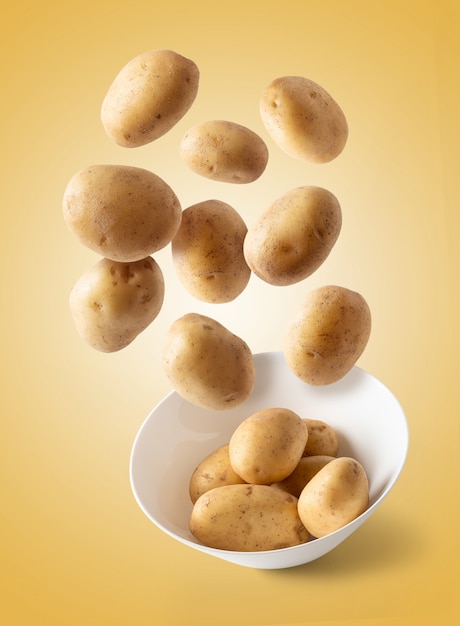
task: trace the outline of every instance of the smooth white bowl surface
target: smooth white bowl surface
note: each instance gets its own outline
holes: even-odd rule
[[[392,488],[404,465],[408,448],[408,426],[403,410],[395,397],[381,382],[356,366],[340,381],[326,386],[314,387],[300,381],[288,368],[282,352],[255,354],[256,380],[254,391],[246,402],[230,411],[216,411],[200,408],[183,399],[175,392],[170,393],[154,408],[141,427],[133,444],[130,463],[130,476],[132,489],[137,502],[148,518],[162,530],[185,545],[200,551],[243,566],[262,569],[278,569],[296,566],[317,559],[337,546],[361,525],[375,510]],[[362,464],[368,476],[370,488],[370,507],[359,517],[334,533],[298,546],[265,552],[236,552],[209,548],[201,544],[191,535],[188,525],[192,507],[188,490],[190,477],[197,464],[219,446],[228,442],[236,426],[244,419],[258,410],[272,407],[290,408],[302,417],[321,420],[331,425],[336,431],[340,440],[339,456],[352,456]]]

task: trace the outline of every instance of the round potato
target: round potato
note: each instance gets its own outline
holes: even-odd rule
[[[192,474],[189,485],[189,490],[190,498],[193,504],[204,493],[216,487],[234,484],[242,484],[246,482],[235,473],[230,463],[229,454],[229,445],[225,444],[215,450],[200,462]]]
[[[256,275],[269,284],[281,286],[291,285],[305,279],[318,269],[327,258],[339,236],[342,224],[341,207],[336,197],[329,191],[320,187],[306,186],[293,189],[278,198],[264,211],[249,229],[244,241],[244,253],[247,264]]]
[[[242,484],[217,487],[203,494],[194,504],[189,523],[191,533],[203,544],[216,549],[239,551],[259,551],[280,549],[307,542],[310,537],[300,520],[297,508],[298,500],[290,494],[266,485],[247,485]]]
[[[150,171],[137,167],[118,165],[93,165],[76,173],[67,184],[63,200],[63,211],[65,222],[70,230],[82,244],[104,257],[117,261],[130,262],[143,259],[169,244],[179,228],[182,214],[181,206],[176,195],[166,182]]]
[[[250,183],[259,178],[265,170],[268,160],[268,150],[265,143],[256,133],[249,129],[233,122],[222,120],[214,120],[201,123],[189,129],[185,134],[180,144],[180,154],[187,166],[197,174],[216,181],[239,184],[245,184]]]
[[[284,408],[267,408],[256,412],[241,422],[232,434],[229,445],[229,451],[230,461],[234,471],[248,483],[268,485],[282,480],[291,474],[294,470],[302,456],[307,441],[308,431],[306,424],[295,412]]]
[[[248,283],[251,272],[245,260],[243,252],[243,243],[247,228],[239,213],[231,206],[219,200],[208,200],[188,207],[183,211],[181,224],[178,231],[172,241],[172,255],[177,274],[184,287],[195,297],[200,300],[213,303],[225,303],[233,300],[242,293]]]
[[[290,156],[319,164],[326,163],[336,158],[344,149],[348,136],[348,125],[343,111],[329,93],[322,87],[310,79],[300,76],[283,76],[272,81],[264,90],[260,99],[260,112],[263,123],[275,143]]]
[[[303,456],[313,456],[324,455],[332,457],[336,457],[338,453],[339,443],[338,437],[336,431],[328,424],[320,420],[304,418],[308,429],[308,440],[304,451]]]
[[[142,146],[155,140],[167,133],[189,110],[197,95],[199,83],[199,69],[194,62],[171,50],[159,49],[142,53],[131,60],[121,69],[106,93],[101,108],[101,120],[106,133],[118,145],[129,148]]]
[[[296,313],[287,327],[284,342],[284,353],[287,364],[293,373],[303,381],[313,385],[323,385],[333,383],[344,377],[352,368],[366,347],[371,331],[371,315],[369,307],[363,296],[356,292],[343,287],[331,285],[318,288],[308,294],[303,305]]]
[[[191,403],[208,409],[221,410],[233,408],[243,403],[251,395],[255,381],[255,366],[253,356],[249,347],[243,340],[214,319],[195,313],[188,313],[176,320],[168,329],[165,340],[163,358],[164,371],[176,392]]]
[[[360,463],[351,457],[339,457],[326,464],[305,486],[298,499],[298,510],[300,518],[311,535],[317,538],[322,537],[344,526],[355,519],[368,508],[369,500],[369,490],[368,479],[364,469]]]
[[[123,263],[102,259],[84,273],[72,288],[69,298],[70,310],[78,332],[91,347],[102,352],[115,352],[127,346],[156,318],[162,306],[164,297],[164,281],[161,269],[153,258],[149,257],[132,263]]]
[[[299,498],[300,494],[305,486],[318,471],[335,458],[334,456],[320,455],[308,456],[302,457],[294,470],[288,477],[281,481],[273,484],[271,486],[279,488]]]

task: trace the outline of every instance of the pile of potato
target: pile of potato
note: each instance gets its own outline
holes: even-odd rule
[[[369,486],[365,470],[355,458],[338,456],[339,440],[336,431],[325,422],[301,417],[291,410],[284,408],[267,408],[250,415],[234,431],[228,444],[221,446],[201,461],[192,474],[189,485],[189,492],[193,507],[190,519],[190,529],[195,538],[209,547],[227,550],[256,551],[280,549],[304,543],[315,537],[322,537],[344,526],[366,510],[369,500]]]
[[[125,165],[96,164],[75,173],[66,186],[63,199],[63,219],[79,241],[102,258],[82,274],[70,292],[69,305],[78,332],[92,348],[106,353],[124,349],[155,320],[163,305],[165,286],[163,272],[152,255],[169,245],[178,279],[197,300],[221,305],[237,298],[247,286],[252,272],[274,288],[303,282],[327,260],[341,232],[342,212],[338,199],[328,190],[311,184],[288,190],[265,208],[248,228],[236,209],[221,200],[205,200],[183,209],[174,190],[161,177],[146,169]],[[121,147],[134,148],[148,144],[167,133],[186,115],[198,94],[200,73],[196,63],[171,50],[161,49],[141,53],[123,67],[109,88],[101,105],[101,122],[109,138]],[[164,339],[163,358],[164,372],[178,394],[200,407],[217,410],[230,409],[243,403],[253,391],[255,379],[254,358],[246,342],[214,319],[192,312],[173,321]],[[310,292],[284,332],[284,353],[288,366],[299,379],[311,385],[327,385],[340,379],[353,367],[369,340],[372,316],[364,296],[343,286],[326,285]],[[272,81],[260,94],[260,117],[273,143],[291,157],[324,164],[340,155],[348,138],[348,124],[340,107],[324,88],[303,76],[283,76]],[[178,155],[195,174],[211,180],[234,184],[249,184],[263,176],[270,155],[265,140],[252,130],[229,120],[206,120],[186,131],[178,148]],[[233,487],[236,499],[247,493],[263,502],[266,488],[291,510],[294,521],[293,495],[246,479],[242,486]],[[301,421],[295,456],[298,463],[300,447],[305,447],[305,423]],[[271,482],[287,481],[287,475],[271,476]]]

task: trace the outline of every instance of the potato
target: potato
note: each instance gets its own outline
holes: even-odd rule
[[[244,340],[234,334],[221,324],[210,317],[194,313],[187,313],[175,321],[168,330],[165,339],[163,357],[163,365],[165,373],[176,392],[191,403],[208,409],[221,410],[233,408],[243,403],[251,395],[255,381],[255,366],[253,356],[250,349]]]
[[[317,538],[322,537],[344,526],[355,519],[367,509],[369,504],[369,488],[367,475],[361,464],[355,459],[348,457],[339,457],[326,464],[306,485],[298,498],[298,510],[300,518],[310,534]]]
[[[259,178],[265,170],[268,160],[268,150],[264,141],[253,131],[243,126],[233,122],[222,120],[214,120],[197,124],[186,132],[180,144],[180,154],[187,166],[198,175],[217,181],[238,184],[245,184],[250,183]]]
[[[231,466],[229,456],[229,444],[224,444],[212,452],[201,461],[192,474],[189,485],[189,492],[192,503],[195,503],[199,496],[215,487],[233,484],[242,484],[246,482],[236,474]]]
[[[308,434],[307,424],[294,412],[284,408],[267,408],[258,411],[242,421],[232,434],[229,444],[229,450],[230,462],[235,472],[247,482],[255,484],[269,484],[283,480],[293,472],[301,457],[306,445]]]
[[[336,431],[328,424],[320,420],[304,418],[308,429],[308,437],[303,456],[311,456],[324,455],[332,457],[336,457],[338,453],[339,443],[338,437]]]
[[[348,136],[348,125],[343,111],[329,93],[322,87],[310,79],[300,76],[284,76],[274,79],[262,92],[260,100],[260,112],[262,120],[273,141],[285,152],[292,157],[319,164],[326,163],[336,158],[344,149]]]
[[[273,487],[279,488],[289,493],[298,498],[304,487],[318,471],[335,458],[334,456],[320,455],[314,456],[306,456],[302,457],[293,472],[283,480],[272,484]]]
[[[317,288],[308,294],[303,305],[294,315],[287,327],[284,342],[284,353],[287,364],[293,373],[303,381],[312,385],[325,385],[338,381],[350,371],[366,347],[371,332],[371,315],[369,307],[363,296],[356,292],[340,286],[329,285]]]
[[[232,206],[218,200],[208,200],[188,207],[183,211],[181,224],[178,231],[172,241],[172,252],[175,269],[182,284],[197,299],[212,303],[225,303],[233,300],[242,293],[248,283],[251,272],[245,260],[243,252],[243,242],[248,228],[239,214]]]
[[[241,484],[218,487],[205,493],[195,502],[190,519],[190,531],[197,540],[209,547],[226,550],[241,551],[259,551],[280,549],[307,542],[310,536],[300,521],[297,509],[297,499],[286,492],[264,485],[247,485]]]
[[[63,213],[66,224],[81,243],[102,256],[116,261],[129,262],[140,260],[166,246],[176,233],[180,225],[182,209],[178,199],[173,190],[160,177],[145,169],[130,166],[116,165],[93,165],[76,173],[67,184],[63,200]]]
[[[194,62],[171,50],[160,49],[144,52],[131,60],[122,68],[110,86],[103,100],[101,111],[101,122],[108,136],[118,145],[129,148],[143,146],[157,139],[165,134],[181,120],[193,104],[198,92],[199,82],[199,69]]]
[[[256,275],[269,284],[281,286],[291,285],[305,279],[318,269],[327,258],[339,236],[342,223],[341,207],[336,197],[329,191],[320,187],[305,186],[292,189],[274,201],[249,228],[244,243],[244,253],[247,264]]]
[[[91,347],[102,352],[115,352],[127,346],[156,318],[163,304],[164,292],[164,281],[161,269],[153,258],[149,257],[132,263],[123,263],[102,259],[81,275],[73,287],[69,297],[70,310],[78,332]]]

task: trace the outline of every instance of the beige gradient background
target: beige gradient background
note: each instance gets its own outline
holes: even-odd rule
[[[19,1],[3,7],[0,29],[1,86],[1,250],[0,589],[0,622],[8,626],[151,626],[218,624],[224,626],[347,625],[419,625],[425,618],[447,624],[458,618],[459,534],[459,397],[458,368],[459,252],[455,246],[459,229],[458,145],[460,140],[457,102],[460,92],[458,79],[460,4],[454,0],[400,1],[180,1],[172,2],[83,0],[77,3]],[[308,565],[285,571],[260,571],[238,567],[192,551],[170,539],[148,521],[135,502],[129,486],[129,456],[135,435],[150,410],[170,389],[160,367],[163,334],[173,319],[190,310],[212,315],[247,340],[254,352],[280,350],[283,326],[308,289],[330,282],[354,288],[367,297],[375,324],[370,342],[358,364],[385,383],[400,400],[410,424],[411,442],[407,465],[395,489],[373,518],[334,552]],[[169,248],[156,255],[168,284],[164,307],[154,324],[124,351],[109,356],[93,352],[77,335],[67,307],[67,294],[77,277],[98,258],[80,246],[63,224],[60,201],[69,177],[86,165],[113,162],[149,167],[172,185],[184,206],[214,196],[235,205],[248,223],[276,196],[295,185],[316,184],[329,188],[340,200],[345,220],[340,238],[328,261],[305,283],[284,289],[270,287],[253,278],[244,294],[231,304],[211,306],[192,300],[174,277]],[[113,77],[128,60],[146,49],[171,48],[195,60],[201,71],[201,89],[194,107],[172,132],[149,146],[132,151],[112,145],[98,120],[101,101]],[[331,164],[316,166],[296,162],[278,151],[267,137],[258,115],[258,95],[270,80],[282,74],[303,74],[322,84],[338,101],[349,119],[350,137],[344,153]],[[272,153],[264,176],[251,185],[235,187],[199,179],[180,162],[177,149],[182,133],[193,123],[211,118],[226,118],[249,126],[265,138]]]

